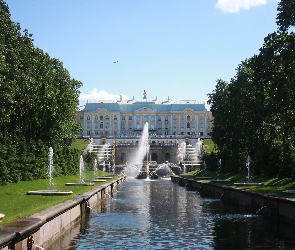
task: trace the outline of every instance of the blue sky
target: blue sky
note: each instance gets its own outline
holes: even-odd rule
[[[213,92],[218,78],[228,81],[235,76],[238,64],[258,53],[259,49],[263,44],[264,37],[276,30],[277,0],[96,0],[6,0],[10,10],[12,20],[21,24],[22,29],[27,29],[33,34],[34,44],[52,57],[60,59],[72,77],[82,82],[80,101],[82,105],[88,100],[95,100],[118,99],[120,94],[125,98],[141,100],[146,89],[148,99],[168,100],[168,95],[171,100],[192,100],[203,101],[207,99],[207,94]]]

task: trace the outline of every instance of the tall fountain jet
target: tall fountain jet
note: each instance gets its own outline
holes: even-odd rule
[[[148,128],[149,124],[146,122],[144,125],[142,135],[139,141],[139,144],[137,150],[136,150],[134,155],[132,155],[131,159],[130,159],[126,168],[127,176],[130,174],[131,175],[137,175],[144,172],[140,172],[143,164],[144,159],[146,158],[146,172],[148,173],[149,170],[148,161],[149,150],[150,146],[148,142],[148,135],[149,137]]]
[[[146,122],[143,129],[142,135],[139,141],[138,149],[137,149],[135,154],[130,162],[130,164],[142,164],[145,157],[147,158],[147,162],[148,160],[149,149],[148,136],[149,136],[148,132],[148,128],[149,124]]]

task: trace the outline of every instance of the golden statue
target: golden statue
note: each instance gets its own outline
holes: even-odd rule
[[[143,95],[143,99],[147,99],[146,95],[147,97],[147,93],[144,89]]]

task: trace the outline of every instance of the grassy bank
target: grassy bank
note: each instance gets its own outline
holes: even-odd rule
[[[285,178],[281,179],[275,178],[269,178],[262,176],[255,176],[250,178],[250,183],[263,183],[263,186],[237,186],[245,190],[250,190],[256,192],[266,193],[274,196],[278,196],[288,198],[295,198],[295,195],[289,194],[284,194],[283,191],[286,190],[295,190],[295,180],[292,178]],[[223,180],[225,179],[231,181],[227,183],[219,183],[221,185],[235,186],[234,183],[247,183],[248,179],[246,175],[239,174],[235,175],[227,174],[220,174],[219,179]],[[213,172],[207,172],[206,174],[201,170],[196,170],[198,171],[193,171],[189,173],[181,175],[184,177],[192,179],[199,179],[195,177],[209,176],[216,180],[218,179],[218,174]],[[201,180],[205,183],[211,180]],[[218,185],[218,181],[214,184]]]
[[[6,215],[0,223],[0,226],[4,224],[8,223],[18,218],[24,218],[29,216],[37,212],[45,209],[52,206],[63,202],[67,200],[70,200],[77,196],[77,195],[82,194],[94,188],[93,186],[65,186],[66,183],[74,183],[79,182],[79,175],[74,176],[68,176],[58,177],[54,178],[55,189],[60,190],[68,191],[72,191],[73,194],[66,196],[53,196],[31,195],[27,195],[27,191],[44,190],[48,189],[49,185],[49,181],[44,179],[35,180],[31,181],[24,181],[17,183],[11,183],[5,186],[1,186],[0,191],[0,212]],[[86,178],[93,179],[93,172],[86,173]],[[107,179],[106,182],[95,183],[95,186],[99,186],[109,181]],[[103,171],[98,171],[99,176],[105,174]]]

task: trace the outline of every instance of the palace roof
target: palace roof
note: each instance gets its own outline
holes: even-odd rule
[[[85,106],[81,111],[87,112],[96,111],[99,109],[105,109],[110,112],[131,112],[138,111],[142,112],[146,111],[167,112],[173,112],[182,111],[186,109],[191,109],[194,111],[209,111],[206,107],[205,102],[201,103],[193,100],[186,100],[170,101],[172,100],[164,101],[157,101],[155,100],[151,101],[147,100],[137,101],[133,100],[110,100],[112,101],[107,100],[87,102]]]

